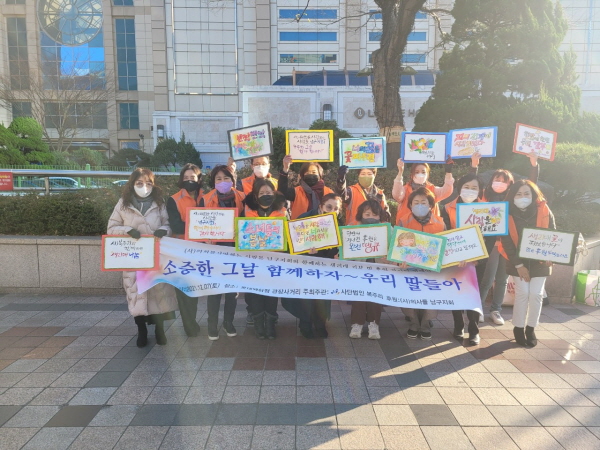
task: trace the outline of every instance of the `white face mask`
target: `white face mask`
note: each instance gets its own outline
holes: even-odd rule
[[[424,173],[414,174],[413,181],[417,184],[424,184],[427,178],[427,174]]]
[[[144,198],[148,196],[152,193],[153,188],[145,186],[141,187],[134,186],[134,189],[137,196],[141,198]]]
[[[258,166],[253,166],[253,171],[256,177],[261,178],[265,178],[268,174],[269,170],[269,166],[267,165],[256,165]]]
[[[462,189],[461,192],[460,196],[462,200],[466,203],[470,203],[476,200],[479,194],[480,193],[476,190],[466,189]]]
[[[524,209],[528,207],[532,203],[532,199],[529,197],[522,197],[520,198],[515,198],[514,201],[515,206],[519,208],[520,209]]]

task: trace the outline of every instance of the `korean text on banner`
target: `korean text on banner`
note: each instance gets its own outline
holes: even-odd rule
[[[289,244],[291,254],[305,253],[312,249],[318,250],[331,248],[340,246],[340,237],[337,222],[337,216],[335,212],[306,218],[293,220],[287,222],[287,233]]]
[[[185,240],[209,241],[211,240],[225,242],[235,242],[235,218],[237,215],[237,208],[221,208],[215,209],[200,207],[193,207],[186,210],[186,219]]]
[[[461,261],[469,262],[487,258],[488,254],[479,225],[472,225],[439,233],[447,238],[446,245],[442,260],[442,268],[458,265]]]
[[[386,258],[387,256],[391,227],[389,223],[383,223],[381,224],[346,226],[340,227],[340,234],[342,243],[340,247],[340,259],[347,259]]]
[[[160,269],[155,271],[137,273],[138,292],[142,293],[158,283],[168,283],[193,297],[233,292],[252,292],[274,297],[359,301],[364,301],[366,297],[371,301],[391,306],[449,310],[462,309],[481,311],[478,286],[474,266],[462,268],[452,267],[437,273],[425,271],[404,271],[394,265],[333,260],[308,256],[292,255],[270,252],[240,253],[231,248],[163,237],[160,241]]]
[[[518,254],[520,258],[544,261],[551,261],[555,263],[573,266],[575,258],[579,235],[579,233],[567,232],[563,232],[542,228],[524,228],[521,237],[518,250]]]
[[[286,130],[286,154],[292,156],[293,162],[304,162],[308,161],[319,162],[328,162],[333,161],[333,130]]]
[[[153,270],[157,268],[159,263],[159,250],[157,240],[154,236],[143,236],[137,239],[121,235],[102,235],[101,262],[101,271],[116,271]]]
[[[457,217],[456,226],[460,228],[472,225],[479,225],[484,236],[499,236],[508,234],[508,228],[509,206],[508,202],[477,202],[473,203],[457,203]]]
[[[451,130],[448,134],[448,145],[450,149],[450,154],[453,159],[468,158],[472,155],[477,152],[483,157],[492,157],[496,156],[497,138],[497,127],[486,127],[482,128],[463,129]]]
[[[273,151],[272,138],[270,124],[269,122],[232,130],[228,130],[228,136],[231,156],[236,161],[270,155]]]
[[[236,250],[241,251],[283,251],[287,250],[287,243],[285,231],[286,218],[281,217],[240,218],[238,217],[235,224],[236,228]]]
[[[554,157],[557,139],[557,133],[552,131],[523,124],[517,123],[515,133],[513,152],[527,155],[536,154],[539,158],[553,161]]]
[[[352,169],[353,168],[361,169],[362,168],[386,168],[386,141],[384,137],[371,137],[369,138],[351,138],[339,140],[339,160],[341,165],[345,165]]]

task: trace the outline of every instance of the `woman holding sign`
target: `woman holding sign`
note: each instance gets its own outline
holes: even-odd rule
[[[155,180],[153,172],[147,169],[138,168],[133,171],[123,189],[122,197],[115,207],[108,223],[107,234],[112,235],[128,235],[135,239],[139,239],[143,235],[153,235],[160,239],[164,236],[170,235],[171,231],[161,189],[154,184]],[[138,295],[136,276],[136,271],[123,271],[123,285],[126,292],[129,310],[138,328],[137,347],[144,347],[148,344],[146,324],[155,324],[155,333],[157,345],[166,345],[167,339],[164,330],[164,320],[175,319],[174,311],[178,310],[174,289],[170,284],[160,283],[143,293]]]
[[[507,261],[507,273],[513,276],[515,287],[515,302],[513,308],[513,331],[516,342],[520,345],[526,347],[533,347],[537,345],[537,340],[534,330],[538,324],[542,306],[545,281],[552,271],[552,263],[548,261],[521,259],[518,253],[518,245],[524,228],[546,228],[555,229],[555,220],[538,186],[529,180],[518,180],[511,186],[506,198],[510,205],[509,228],[509,235],[501,237],[500,253]]]
[[[199,206],[213,209],[224,208],[237,208],[237,215],[241,217],[243,213],[245,195],[241,192],[234,189],[236,178],[235,172],[231,170],[231,166],[217,165],[212,171],[210,177],[210,184],[214,188],[200,199]],[[207,296],[208,330],[208,336],[210,340],[215,340],[219,339],[218,328],[218,316],[222,294],[217,294]],[[233,337],[237,335],[237,331],[233,324],[234,315],[237,304],[237,293],[225,293],[225,299],[223,323],[223,327],[229,337]],[[232,242],[218,242],[217,245],[234,247],[236,245]]]
[[[346,177],[349,167],[344,165],[339,167],[336,192],[343,200],[346,205],[345,221],[347,225],[355,225],[361,222],[357,217],[357,210],[365,201],[373,199],[380,203],[380,209],[389,214],[389,208],[387,204],[383,190],[377,187],[374,183],[377,172],[377,168],[370,168],[360,169],[358,176],[358,183],[346,188]]]

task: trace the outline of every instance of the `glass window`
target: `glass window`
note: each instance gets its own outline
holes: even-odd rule
[[[427,32],[411,32],[408,36],[408,41],[427,41]]]
[[[38,0],[37,5],[37,10],[38,20],[44,32],[54,40],[62,44],[69,45],[79,45],[89,42],[101,31],[102,25],[102,0]]]
[[[337,41],[337,32],[326,32],[317,31],[313,32],[280,32],[280,41]]]
[[[7,17],[7,32],[8,54],[10,79],[11,83],[11,88],[17,90],[30,88],[27,40],[27,35],[26,22],[24,17]]]
[[[337,10],[333,9],[279,9],[279,19],[292,19],[297,20],[298,18],[303,19],[310,19],[314,20],[321,19],[337,19]]]
[[[133,18],[119,18],[115,20],[116,38],[117,60],[118,90],[128,90],[133,91],[137,90],[137,68],[136,55],[135,32],[135,24]]]
[[[415,85],[434,85],[435,83],[435,79],[433,74],[428,72],[426,73],[419,73],[414,75],[415,83]]]
[[[49,102],[44,104],[45,116],[45,124],[46,128],[59,128],[57,127],[76,128],[107,129],[107,107],[106,103],[78,103],[76,104],[68,103]]]
[[[12,102],[12,114],[13,118],[20,117],[32,117],[32,107],[31,102]]]
[[[427,19],[427,14],[422,12],[417,12],[414,18],[418,20]]]
[[[369,32],[368,36],[368,40],[371,41],[380,41],[382,36],[382,32]]]
[[[426,54],[403,54],[401,58],[401,62],[404,63],[426,63]]]
[[[25,0],[6,0],[5,3],[5,4],[9,5],[10,4],[25,4]]]
[[[119,143],[120,149],[130,149],[139,150],[140,148],[140,141],[138,140],[120,140]]]
[[[116,6],[133,6],[133,0],[113,0],[113,4]]]
[[[120,129],[139,129],[139,112],[137,103],[119,103],[120,119]]]
[[[337,54],[280,54],[280,63],[303,64],[333,64],[337,63]]]

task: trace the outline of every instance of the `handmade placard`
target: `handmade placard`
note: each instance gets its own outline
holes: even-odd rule
[[[457,213],[456,226],[459,228],[472,225],[479,225],[484,236],[499,236],[508,234],[508,216],[509,206],[508,202],[476,202],[474,203],[457,203]]]
[[[340,227],[340,232],[342,244],[340,247],[340,259],[354,259],[377,258],[387,257],[391,227],[389,223],[380,224],[345,226]]]
[[[339,154],[340,165],[345,165],[352,169],[353,168],[359,169],[366,168],[386,168],[386,141],[385,137],[371,137],[369,138],[348,138],[339,140]]]
[[[241,251],[283,251],[287,250],[287,242],[285,234],[285,225],[286,219],[283,217],[265,217],[243,218],[237,217],[235,220],[236,250]]]
[[[498,127],[483,127],[481,128],[462,129],[450,130],[448,134],[448,145],[450,154],[453,159],[470,158],[474,153],[479,152],[482,157],[496,157],[497,137]]]
[[[425,163],[444,163],[446,159],[447,147],[447,133],[431,133],[409,132],[402,132],[401,157],[404,162],[409,163],[414,163],[418,162]]]
[[[201,207],[186,208],[186,220],[185,239],[195,241],[210,241],[235,242],[235,218],[237,215],[237,208],[220,208],[216,209]]]
[[[120,235],[103,235],[101,247],[101,271],[128,271],[151,270],[158,268],[159,264],[159,241],[153,236],[143,236],[136,240],[132,237]]]
[[[270,124],[269,122],[227,131],[231,156],[236,161],[269,155],[273,153],[272,137]]]
[[[455,229],[438,233],[438,235],[442,235],[447,238],[446,245],[442,259],[442,268],[454,266],[463,261],[469,262],[487,258],[488,254],[479,225],[473,225],[469,226]]]
[[[393,261],[401,263],[405,262],[410,266],[440,272],[442,265],[442,260],[447,238],[444,236],[425,233],[400,227],[393,227],[392,236],[387,259]]]
[[[557,133],[555,132],[519,123],[517,123],[516,127],[513,152],[528,155],[532,154],[537,154],[539,158],[551,161],[553,161],[555,152],[557,137]]]
[[[287,236],[291,254],[297,254],[306,252],[313,248],[319,250],[341,246],[341,241],[337,223],[337,217],[335,213],[329,213],[308,218],[292,220],[287,222]]]
[[[555,263],[572,266],[574,262],[578,243],[579,233],[569,232],[564,232],[542,228],[524,228],[520,240],[518,250],[518,254],[520,258],[537,260],[542,261],[551,261]]]
[[[286,130],[286,155],[291,155],[294,162],[306,162],[310,161],[317,162],[328,162],[333,161],[333,130]]]

